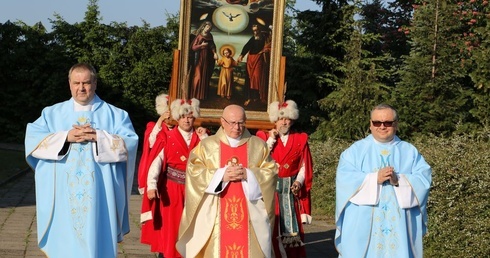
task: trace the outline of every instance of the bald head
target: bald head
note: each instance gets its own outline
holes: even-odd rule
[[[239,114],[243,116],[245,120],[245,112],[244,108],[238,105],[233,105],[235,104],[226,106],[224,110],[223,111],[223,117],[227,118],[227,116],[232,115],[237,115]]]
[[[223,110],[223,114],[221,118],[221,124],[224,130],[226,135],[230,137],[235,139],[240,138],[243,133],[245,128],[246,116],[245,111],[242,106],[236,105],[229,105]]]

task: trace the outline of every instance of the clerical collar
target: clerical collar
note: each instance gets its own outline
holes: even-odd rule
[[[226,136],[231,147],[237,147],[240,140],[241,140],[241,136],[240,136],[236,139],[230,137],[226,135]]]
[[[382,145],[394,145],[395,143],[395,138],[394,138],[389,142],[381,142],[377,140],[373,137],[373,139],[375,142],[376,143]]]
[[[95,101],[95,98],[93,98],[88,104],[84,105],[81,104],[75,101],[74,102],[74,110],[77,111],[92,111],[93,105]]]

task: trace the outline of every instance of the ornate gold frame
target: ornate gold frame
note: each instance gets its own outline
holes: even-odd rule
[[[267,104],[263,104],[268,111],[269,104],[275,101],[283,101],[284,93],[284,85],[285,57],[282,56],[282,45],[285,3],[285,0],[250,0],[246,1],[226,0],[217,0],[213,2],[217,4],[215,10],[208,6],[206,10],[210,8],[217,14],[218,8],[222,8],[230,5],[234,8],[250,8],[245,10],[250,11],[252,5],[258,6],[259,3],[269,2],[268,9],[261,13],[271,14],[273,17],[265,17],[272,21],[272,39],[270,61],[269,79],[267,99]],[[210,4],[210,1],[196,0],[181,0],[180,15],[179,42],[179,49],[174,52],[174,63],[169,94],[172,99],[179,98],[190,98],[189,65],[192,26],[197,27],[192,22],[199,13],[193,14],[193,7],[200,6],[204,3]],[[247,115],[247,128],[262,129],[272,128],[273,124],[270,121],[266,110],[262,111],[257,111],[249,110],[245,107]],[[201,105],[201,117],[196,124],[212,125],[219,124],[219,119],[222,113],[222,108],[206,108]],[[243,4],[230,4],[234,2],[246,2],[247,6]],[[233,39],[234,35],[227,34],[227,39]],[[271,12],[271,4],[273,9]],[[250,21],[247,26],[250,26]]]

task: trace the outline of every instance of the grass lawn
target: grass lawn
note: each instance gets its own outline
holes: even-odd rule
[[[27,164],[24,157],[24,152],[18,151],[0,150],[0,182],[2,182],[8,178],[14,175],[18,172],[29,167]]]

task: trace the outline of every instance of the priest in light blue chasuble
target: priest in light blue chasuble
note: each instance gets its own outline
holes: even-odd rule
[[[360,258],[367,257],[378,258],[387,257],[400,258],[423,257],[422,237],[427,233],[427,213],[426,206],[432,180],[431,175],[432,169],[413,145],[400,139],[396,134],[398,127],[398,117],[397,112],[392,106],[385,104],[380,104],[371,111],[370,126],[371,134],[365,138],[356,142],[342,153],[338,165],[336,177],[336,226],[335,245],[340,257],[345,258]]]
[[[26,160],[35,173],[37,230],[39,248],[50,258],[65,257],[79,258],[117,257],[117,243],[123,240],[123,236],[129,232],[128,202],[132,187],[138,139],[127,112],[103,101],[95,93],[97,82],[96,70],[89,64],[80,63],[75,65],[70,69],[68,77],[72,99],[44,108],[39,119],[27,125],[25,144]]]

